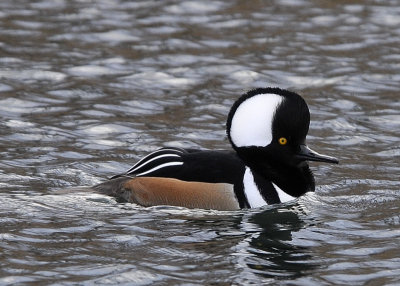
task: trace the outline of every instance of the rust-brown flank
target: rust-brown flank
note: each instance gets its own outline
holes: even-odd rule
[[[164,205],[181,206],[191,208],[213,209],[222,210],[234,210],[239,209],[239,205],[235,197],[233,190],[233,185],[224,183],[212,183],[190,182],[169,178],[147,177],[138,177],[127,181],[123,184],[124,192],[129,192],[124,196],[131,202],[145,206]]]

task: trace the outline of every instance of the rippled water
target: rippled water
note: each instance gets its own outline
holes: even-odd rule
[[[400,195],[399,191],[400,123],[400,9],[397,1],[236,1],[24,1],[2,0],[0,7],[0,285],[84,284],[169,285],[236,285],[259,284],[299,285],[398,285],[400,281]],[[211,149],[229,148],[224,129],[227,112],[235,99],[246,90],[261,86],[278,86],[300,92],[308,102],[312,113],[309,145],[320,152],[337,156],[342,160],[339,166],[312,163],[318,186],[317,191],[289,204],[235,212],[202,211],[167,207],[142,208],[131,204],[121,204],[110,198],[94,194],[64,194],[57,191],[63,187],[95,184],[114,174],[124,171],[144,154],[161,146],[175,146]]]

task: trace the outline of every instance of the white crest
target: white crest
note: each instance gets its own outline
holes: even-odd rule
[[[283,97],[276,94],[269,93],[267,94],[260,94],[250,97],[240,104],[234,114],[231,122],[230,135],[233,144],[238,147],[251,146],[266,146],[270,144],[272,140],[272,125],[274,114],[279,104],[283,101]]]

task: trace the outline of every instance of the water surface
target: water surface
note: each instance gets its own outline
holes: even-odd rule
[[[0,285],[116,285],[237,285],[260,284],[285,285],[396,285],[400,283],[400,196],[399,191],[400,69],[400,10],[397,1],[272,1],[267,4],[261,1],[23,1],[3,0],[0,4],[0,205]],[[309,145],[320,152],[341,158],[341,165],[311,164],[317,180],[317,191],[288,204],[235,212],[222,212],[166,207],[143,208],[135,205],[117,203],[114,199],[90,193],[59,193],[60,188],[95,184],[127,169],[143,155],[162,146],[171,146],[210,149],[228,149],[229,145],[224,131],[227,112],[236,98],[250,88],[279,85],[302,94],[310,106],[312,119],[308,140]]]

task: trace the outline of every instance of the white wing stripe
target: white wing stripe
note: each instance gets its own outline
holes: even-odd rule
[[[133,167],[129,169],[126,173],[130,173],[134,170],[138,168],[141,164],[147,160],[148,160],[149,157],[151,157],[155,156],[160,153],[162,154],[166,152],[166,151],[170,151],[175,152],[182,153],[184,152],[178,149],[166,148],[162,148],[164,149],[160,149],[149,154],[137,162]],[[174,153],[169,153],[172,154],[177,155]]]
[[[138,176],[142,176],[155,171],[162,168],[166,167],[173,166],[183,165],[183,162],[168,162],[170,163],[165,163],[151,169],[147,171],[137,174],[134,175]]]
[[[142,164],[138,165],[140,162],[138,163],[130,169],[127,173],[135,173],[133,172],[140,170],[138,169],[145,168],[146,166],[146,165],[155,160],[166,157],[180,157],[179,155],[175,154],[163,154],[165,155],[160,155],[151,159],[147,161]]]

